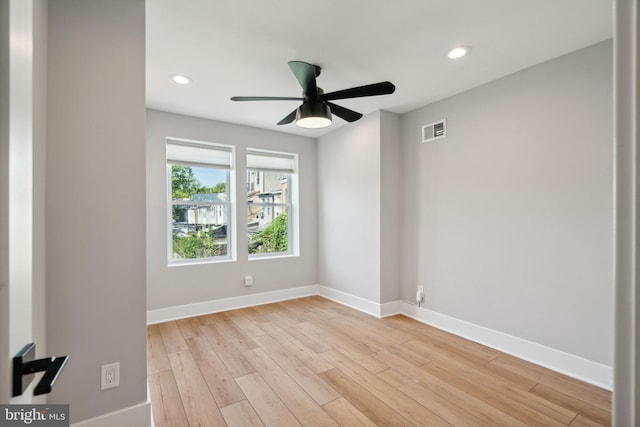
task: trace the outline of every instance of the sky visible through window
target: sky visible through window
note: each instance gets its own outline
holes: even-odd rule
[[[197,167],[193,168],[194,177],[199,181],[202,186],[209,187],[213,187],[219,183],[226,183],[226,170]]]

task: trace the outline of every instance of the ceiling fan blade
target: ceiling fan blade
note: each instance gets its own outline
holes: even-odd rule
[[[302,101],[304,98],[296,97],[279,97],[257,96],[235,96],[230,98],[233,101],[266,101],[281,100],[285,101],[289,100]]]
[[[352,98],[392,94],[395,90],[395,86],[386,80],[385,82],[376,83],[333,92],[322,95],[320,98],[325,101]]]
[[[308,96],[315,99],[317,96],[317,92],[316,77],[319,73],[317,66],[301,61],[288,61],[289,66],[302,88],[304,93]]]
[[[288,115],[276,124],[279,125],[283,125],[288,124],[294,121],[296,117],[297,109],[293,111]]]
[[[362,114],[354,111],[333,103],[327,101],[326,103],[330,108],[332,113],[339,117],[348,122],[352,122],[356,121],[362,117]]]

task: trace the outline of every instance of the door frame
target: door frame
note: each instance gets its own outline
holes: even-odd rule
[[[0,0],[2,13],[0,60],[4,64],[0,89],[0,121],[2,128],[0,139],[0,167],[2,174],[0,188],[0,201],[3,206],[0,211],[0,275],[0,291],[3,316],[0,325],[0,384],[8,384],[0,390],[0,402],[21,403],[43,403],[47,398],[34,398],[31,388],[17,398],[10,397],[11,371],[11,358],[27,343],[36,342],[36,358],[46,356],[45,297],[45,244],[44,240],[46,136],[47,0]]]

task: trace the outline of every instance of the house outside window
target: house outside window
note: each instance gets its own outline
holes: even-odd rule
[[[293,255],[297,253],[297,215],[296,170],[297,158],[295,154],[257,150],[249,149],[247,153],[247,215],[248,247],[249,259],[256,259],[269,256],[282,256]]]
[[[224,261],[232,259],[233,232],[232,227],[232,207],[230,194],[232,194],[232,166],[233,148],[229,146],[177,139],[168,139],[166,147],[167,163],[167,218],[168,230],[167,237],[168,265],[176,265],[207,262]]]

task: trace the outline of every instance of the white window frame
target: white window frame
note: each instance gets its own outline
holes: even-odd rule
[[[171,137],[167,137],[166,142],[166,193],[167,207],[166,211],[167,235],[167,260],[168,267],[208,263],[235,261],[236,257],[235,197],[235,147],[228,145]],[[199,206],[222,206],[225,211],[227,222],[227,255],[209,257],[186,259],[173,259],[173,207],[186,205]],[[172,165],[210,168],[226,170],[226,202],[179,200],[172,200]]]
[[[285,172],[288,174],[287,191],[287,200],[280,203],[270,203],[266,202],[256,203],[250,203],[247,199],[246,206],[246,212],[250,207],[273,208],[282,207],[286,208],[288,223],[287,233],[288,241],[288,250],[285,252],[279,252],[252,254],[248,254],[249,261],[295,256],[299,256],[299,215],[298,172],[298,154],[294,153],[274,151],[251,148],[247,148],[246,157],[247,164],[245,178],[246,181],[251,171],[261,172]],[[247,231],[247,240],[245,244],[248,244],[249,235]],[[247,184],[245,181],[245,188],[247,188]]]

